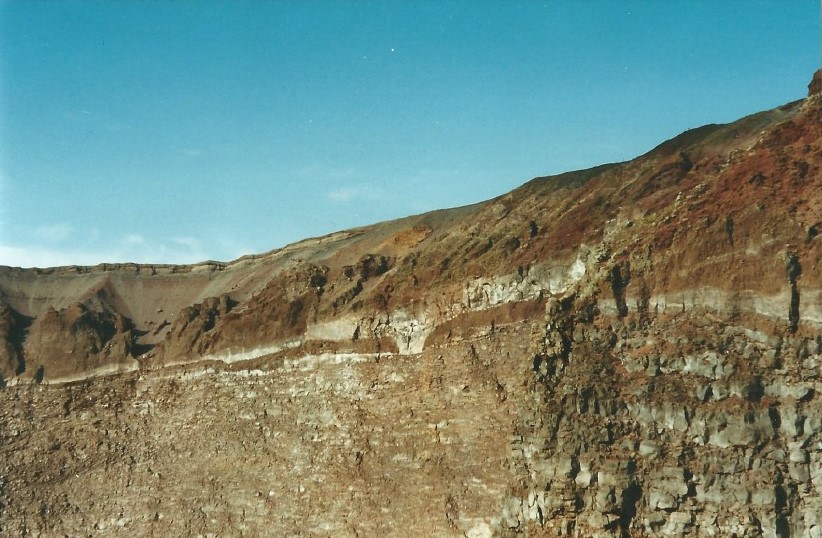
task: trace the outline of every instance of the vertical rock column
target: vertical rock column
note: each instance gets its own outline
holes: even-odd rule
[[[791,296],[788,317],[791,332],[795,333],[798,327],[800,318],[799,313],[800,296],[797,283],[797,279],[801,276],[802,271],[797,253],[789,253],[786,259],[786,273],[791,289]]]

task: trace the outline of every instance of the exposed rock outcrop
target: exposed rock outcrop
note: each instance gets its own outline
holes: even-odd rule
[[[822,241],[822,102],[815,96],[733,122],[690,130],[631,161],[531,181],[496,200],[310,239],[260,256],[183,267],[126,265],[38,270],[0,269],[0,535],[73,535],[92,530],[101,535],[248,535],[421,536],[822,536]]]
[[[822,93],[822,69],[816,71],[808,87],[808,96],[811,96]]]
[[[22,374],[25,370],[25,363],[23,356],[22,344],[25,337],[24,333],[27,326],[25,318],[7,305],[0,303],[0,386],[4,386],[6,380]]]
[[[77,303],[58,310],[50,308],[33,322],[23,345],[23,351],[26,362],[26,371],[24,375],[40,383],[47,377],[57,379],[80,377],[84,378],[96,371],[116,371],[122,368],[136,367],[131,352],[134,337],[130,321],[108,308],[102,307],[97,308],[84,303]]]

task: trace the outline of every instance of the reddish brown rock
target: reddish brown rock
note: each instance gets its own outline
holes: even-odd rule
[[[759,536],[813,536],[822,532],[822,453],[817,449],[822,431],[822,239],[822,100],[809,98],[727,124],[692,129],[629,161],[530,181],[511,193],[471,206],[420,215],[310,239],[261,255],[188,266],[111,265],[30,270],[0,267],[0,362],[6,387],[0,390],[0,534],[73,536],[90,531],[140,536],[233,535],[436,536]]]
[[[96,308],[83,303],[76,303],[68,307],[57,310],[49,308],[31,324],[23,347],[26,364],[26,376],[39,382],[45,379],[54,380],[65,378],[84,377],[84,374],[95,374],[98,369],[106,371],[122,366],[133,365],[132,350],[133,335],[130,322],[118,313],[107,308]]]
[[[22,374],[25,370],[25,363],[23,357],[22,344],[27,323],[23,316],[5,304],[0,303],[0,386],[4,385],[6,380]]]
[[[808,87],[808,96],[816,95],[817,94],[822,93],[822,69],[816,71]]]

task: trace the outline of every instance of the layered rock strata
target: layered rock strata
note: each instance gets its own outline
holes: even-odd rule
[[[822,358],[822,96],[812,91],[808,98],[728,124],[690,130],[632,161],[532,181],[507,195],[474,206],[426,214],[305,241],[264,255],[191,266],[111,266],[0,270],[0,532],[10,535],[95,535],[534,536],[822,536],[822,406],[819,395]]]

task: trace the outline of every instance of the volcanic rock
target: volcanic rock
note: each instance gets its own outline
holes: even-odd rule
[[[538,179],[493,200],[312,238],[262,255],[187,266],[125,264],[41,269],[0,268],[0,535],[248,536],[821,536],[822,528],[822,399],[822,99],[811,97],[729,123],[692,129],[627,162]]]
[[[808,87],[808,96],[812,96],[817,94],[822,93],[822,69],[816,71]]]

